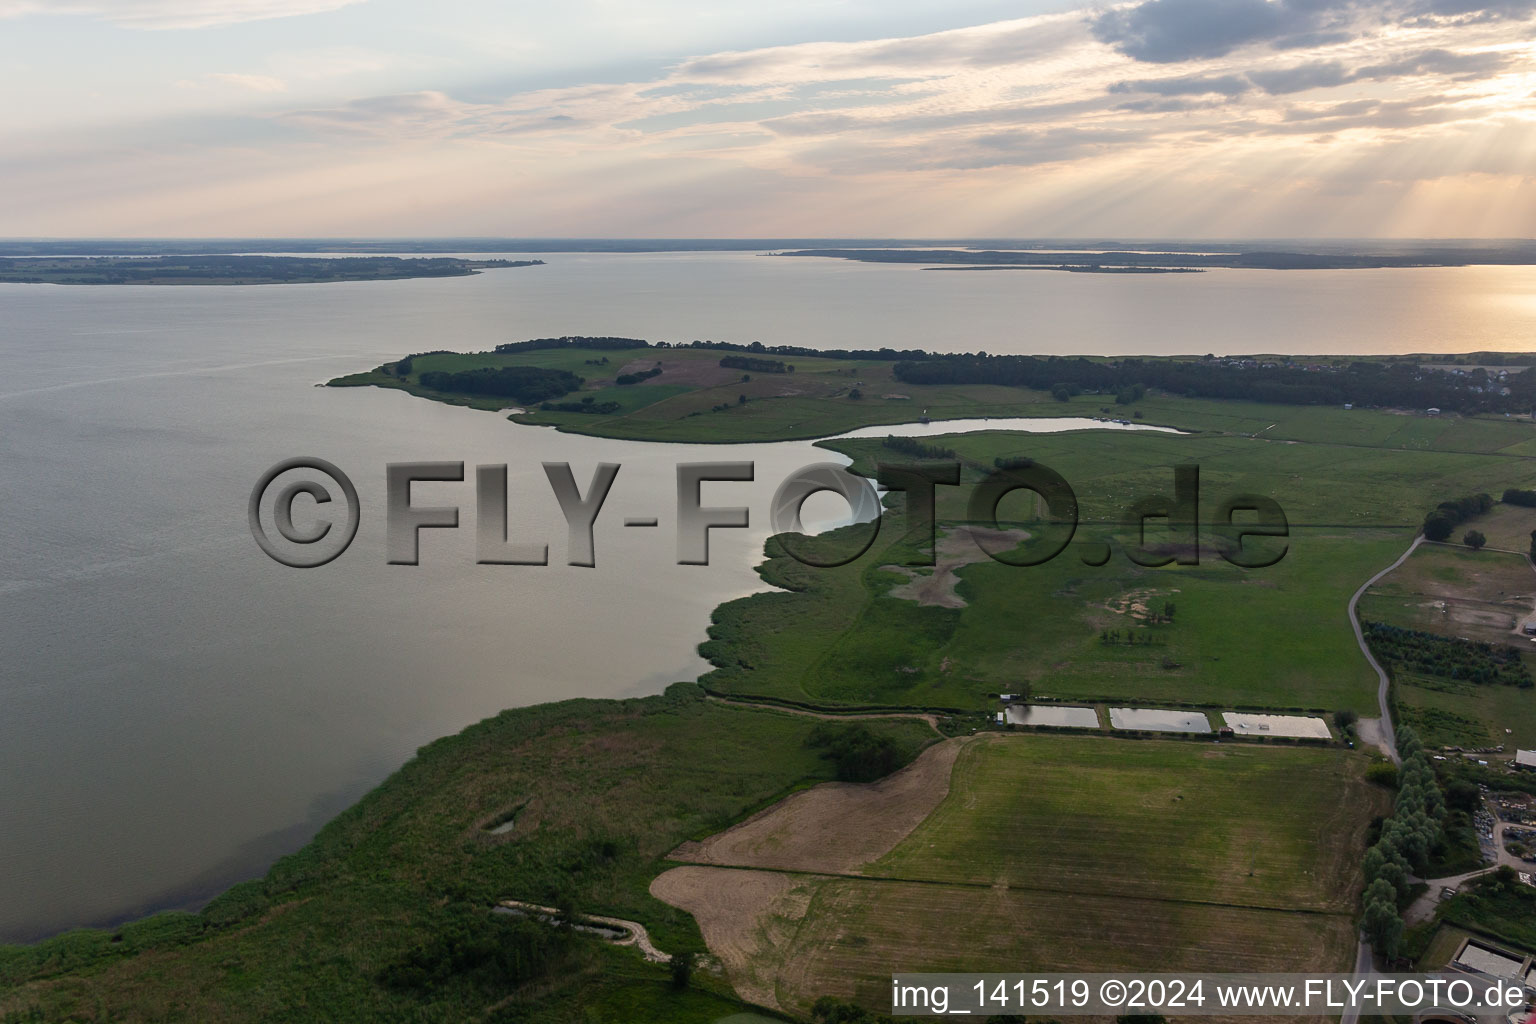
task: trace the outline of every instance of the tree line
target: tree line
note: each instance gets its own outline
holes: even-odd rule
[[[719,360],[719,365],[724,368],[740,369],[750,372],[782,374],[793,371],[794,367],[780,360],[743,356],[725,356]]]
[[[1442,502],[1426,514],[1422,528],[1425,538],[1432,541],[1445,541],[1450,537],[1457,525],[1476,516],[1488,513],[1492,509],[1494,502],[1490,494],[1478,493],[1453,500]]]
[[[1424,871],[1442,838],[1442,822],[1446,814],[1445,802],[1425,751],[1413,730],[1405,725],[1397,730],[1396,742],[1402,762],[1398,775],[1398,790],[1392,814],[1383,822],[1377,842],[1367,850],[1362,863],[1367,883],[1362,899],[1362,928],[1376,950],[1389,959],[1396,956],[1405,926],[1399,908],[1412,889],[1411,874]]]
[[[1246,400],[1291,405],[1355,405],[1384,407],[1437,408],[1459,412],[1529,411],[1536,402],[1536,378],[1519,372],[1500,382],[1480,368],[1463,374],[1423,368],[1416,363],[1357,361],[1346,365],[1309,368],[1288,363],[1233,363],[1209,357],[1198,360],[1125,359],[1108,361],[1076,357],[926,353],[920,358],[905,358],[892,368],[896,378],[912,385],[1002,384],[1046,391],[1089,392],[1128,396],[1120,405],[1136,400],[1135,388],[1153,388],[1188,397]]]
[[[576,336],[565,336],[557,338],[532,339],[526,341],[505,343],[495,346],[494,351],[499,354],[507,354],[526,351],[571,348],[601,350],[614,350],[650,347],[650,343],[644,340],[618,337]]]
[[[650,369],[627,374],[620,374],[615,379],[615,384],[621,386],[633,385],[660,375],[664,371],[659,364]]]

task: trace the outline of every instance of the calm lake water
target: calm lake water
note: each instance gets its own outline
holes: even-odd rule
[[[662,446],[573,437],[383,391],[318,389],[313,384],[417,350],[480,348],[536,336],[576,334],[1005,352],[1365,352],[1536,347],[1536,270],[1521,268],[1111,276],[1042,272],[966,273],[741,254],[542,255],[549,265],[445,280],[228,288],[0,286],[0,638],[0,938],[23,938],[199,900],[292,849],[426,742],[507,707],[568,697],[648,694],[704,668],[695,653],[715,604],[754,590],[769,497],[788,472],[831,455],[808,445]],[[510,464],[514,537],[550,543],[548,567],[476,566],[472,483],[419,485],[418,501],[461,505],[461,529],[424,533],[419,567],[386,565],[382,517],[384,464],[418,459]],[[319,455],[351,474],[362,496],[362,526],[351,550],[320,570],[289,570],[260,554],[245,525],[250,487],[271,464],[294,455]],[[714,532],[711,567],[674,565],[674,463],[724,457],[756,460],[755,483],[706,485],[705,503],[752,507],[754,530]],[[539,462],[569,460],[583,489],[598,460],[623,464],[597,526],[597,568],[565,566],[565,529]],[[659,530],[625,530],[623,517],[655,515]]]

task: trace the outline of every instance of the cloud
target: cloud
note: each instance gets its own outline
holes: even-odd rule
[[[1218,76],[1193,76],[1158,79],[1142,79],[1117,82],[1110,87],[1109,92],[1114,93],[1140,92],[1164,96],[1181,96],[1218,94],[1230,97],[1238,96],[1252,88],[1248,80],[1238,75],[1222,75]]]
[[[144,29],[193,29],[220,25],[321,13],[360,3],[365,0],[0,0],[0,19],[29,15],[71,15],[96,17],[127,28]]]
[[[1431,48],[1385,63],[1362,68],[1353,75],[1357,79],[1378,80],[1397,77],[1438,74],[1470,79],[1487,77],[1507,69],[1514,60],[1509,54],[1488,51],[1459,53],[1439,48]]]
[[[51,195],[76,221],[106,209],[100,196],[154,186],[175,201],[170,182],[196,181],[207,205],[226,195],[231,211],[249,209],[222,170],[261,176],[271,194],[312,200],[324,224],[338,202],[365,204],[348,182],[360,172],[375,182],[369,196],[431,195],[446,208],[475,207],[515,234],[508,210],[538,210],[537,223],[555,228],[558,211],[610,211],[616,219],[599,230],[620,233],[655,218],[639,210],[683,210],[721,232],[745,231],[742,206],[809,216],[796,197],[817,195],[830,233],[853,227],[848,210],[880,210],[897,224],[911,208],[973,209],[978,230],[1013,207],[1034,204],[1055,225],[1078,203],[1110,226],[1107,209],[1151,217],[1180,198],[1202,208],[1263,195],[1279,209],[1292,193],[1355,195],[1377,174],[1406,182],[1439,180],[1470,166],[1472,142],[1502,147],[1479,166],[1515,167],[1536,152],[1536,99],[1492,76],[1531,69],[1536,45],[1511,22],[1529,4],[1520,0],[1137,0],[1091,16],[1080,10],[903,38],[815,42],[693,55],[626,78],[513,92],[418,89],[430,72],[452,73],[427,58],[320,47],[270,55],[260,64],[230,64],[262,73],[221,72],[207,110],[68,136],[37,131],[0,151],[0,173]],[[58,0],[75,11],[190,11],[191,4]],[[1412,167],[1388,167],[1406,139],[1414,142]],[[350,75],[411,85],[358,88]],[[262,110],[234,90],[267,94]],[[304,7],[298,0],[272,1],[264,10]],[[21,0],[0,0],[0,11],[16,12]]]
[[[235,73],[211,73],[208,77],[217,81],[252,91],[270,93],[285,91],[287,87],[283,80],[271,76]]]
[[[1250,72],[1247,78],[1267,93],[1273,95],[1289,94],[1317,88],[1334,87],[1350,81],[1351,77],[1342,63],[1335,61],[1309,63],[1286,68]]]
[[[1444,20],[1465,23],[1510,20],[1526,20],[1536,13],[1536,0],[1421,0],[1411,8],[1412,13],[1421,18]]]
[[[1314,49],[1353,41],[1392,27],[1477,23],[1528,19],[1536,14],[1536,0],[1232,0],[1145,0],[1092,15],[1088,23],[1093,37],[1135,60],[1153,63],[1173,63],[1224,57],[1244,47],[1261,45],[1274,50]]]
[[[1225,56],[1243,45],[1318,31],[1312,20],[1329,6],[1328,0],[1315,0],[1304,8],[1279,0],[1148,0],[1142,3],[1106,11],[1091,20],[1092,35],[1130,57],[1144,62],[1167,63]]]

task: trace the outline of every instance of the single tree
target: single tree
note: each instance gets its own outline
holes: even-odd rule
[[[1475,550],[1479,549],[1486,544],[1486,538],[1484,534],[1476,530],[1470,530],[1464,534],[1462,539],[1464,545]]]
[[[695,955],[690,951],[682,951],[672,955],[670,966],[672,987],[678,991],[686,990],[690,985],[695,963]]]

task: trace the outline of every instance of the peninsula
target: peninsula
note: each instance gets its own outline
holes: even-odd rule
[[[456,258],[406,258],[387,256],[308,257],[240,254],[230,255],[161,256],[65,256],[0,258],[0,283],[87,285],[243,285],[311,283],[467,276],[485,270],[543,265],[543,260],[512,261],[499,259],[475,260]]]

